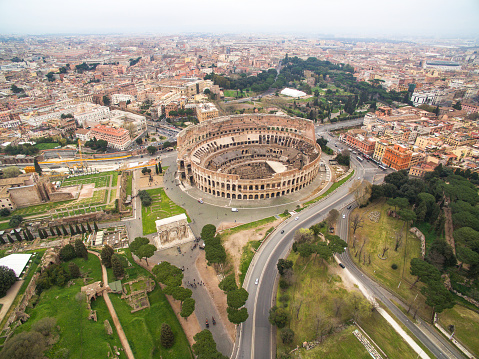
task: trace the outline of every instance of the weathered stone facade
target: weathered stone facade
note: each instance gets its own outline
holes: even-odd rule
[[[154,243],[157,248],[166,248],[190,241],[193,241],[195,238],[188,224],[186,215],[183,214],[178,215],[155,221],[156,226],[157,230],[158,236],[154,238]]]
[[[178,161],[178,177],[184,184],[196,186],[200,190],[218,197],[231,199],[250,200],[278,197],[298,191],[313,181],[319,171],[321,150],[315,141],[314,125],[313,121],[285,116],[256,114],[221,117],[191,126],[180,132],[177,138]]]

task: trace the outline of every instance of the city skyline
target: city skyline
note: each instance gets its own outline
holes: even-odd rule
[[[423,37],[477,37],[479,33],[479,24],[477,20],[479,13],[479,2],[472,0],[457,0],[452,7],[450,2],[445,0],[416,2],[412,0],[405,0],[400,3],[388,4],[374,0],[359,1],[343,0],[338,2],[310,1],[303,2],[292,12],[293,3],[278,0],[273,7],[268,3],[248,0],[238,4],[214,1],[205,6],[200,3],[187,0],[180,3],[156,3],[149,0],[139,0],[133,4],[125,0],[97,2],[90,0],[83,1],[81,5],[68,6],[58,0],[47,0],[40,2],[26,0],[18,2],[7,0],[0,3],[0,34],[142,34],[146,33],[163,34],[204,32],[211,33],[251,33],[324,35],[333,34],[342,36],[375,37],[416,36]]]

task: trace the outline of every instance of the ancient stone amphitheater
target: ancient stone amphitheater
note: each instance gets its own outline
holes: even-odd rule
[[[238,115],[222,117],[206,121],[194,126],[190,126],[179,133],[177,140],[178,160],[178,176],[185,186],[195,186],[203,192],[226,199],[250,200],[272,198],[294,193],[311,183],[317,175],[320,165],[321,150],[315,141],[314,124],[309,120],[287,116],[257,114],[253,115]]]

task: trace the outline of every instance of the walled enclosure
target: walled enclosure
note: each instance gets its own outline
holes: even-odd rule
[[[315,140],[314,123],[309,120],[276,115],[254,114],[256,115],[238,115],[221,117],[206,121],[194,126],[190,126],[179,133],[177,140],[178,160],[178,176],[183,184],[195,186],[202,191],[221,198],[249,200],[279,197],[298,191],[313,181],[319,170],[321,151]]]

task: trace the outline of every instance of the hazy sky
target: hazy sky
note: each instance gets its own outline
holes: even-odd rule
[[[207,1],[187,0],[80,0],[76,1],[54,0],[0,0],[0,34],[44,34],[67,33],[95,34],[102,33],[181,33],[186,32],[251,33],[256,32],[279,33],[294,33],[370,36],[409,35],[446,37],[455,36],[470,36],[479,37],[479,0],[269,0],[211,0]]]

